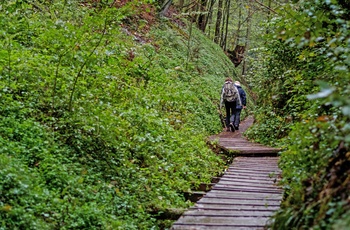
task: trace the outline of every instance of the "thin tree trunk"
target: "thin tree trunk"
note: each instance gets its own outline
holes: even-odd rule
[[[245,49],[243,61],[242,75],[245,75],[246,73],[247,65],[248,61],[247,60],[247,56],[249,49],[249,45],[251,29],[251,7],[249,7],[248,10],[247,26],[245,42]]]
[[[210,25],[212,21],[213,10],[213,6],[214,6],[216,0],[209,0],[209,11],[208,16],[206,21],[206,25],[205,25],[206,27],[209,21],[209,30],[208,37],[210,37],[211,33],[211,29]]]
[[[214,41],[215,43],[219,44],[220,34],[220,28],[222,16],[222,8],[223,0],[219,0],[218,3],[218,8],[216,24],[215,30]]]
[[[160,15],[161,16],[165,16],[169,8],[172,3],[172,0],[165,0],[161,8]]]
[[[226,5],[227,1],[228,0],[225,0],[223,8],[223,16],[221,26],[220,32],[220,36],[219,43],[221,48],[225,47],[224,46],[225,39],[224,36],[224,32],[226,31],[224,31],[226,23],[227,19],[226,21],[227,16],[226,12],[227,4]]]
[[[239,8],[238,17],[239,18],[238,21],[237,30],[234,43],[234,46],[239,45],[240,41],[240,33],[241,29],[242,17],[242,8],[241,10],[242,5],[243,4],[239,3],[239,7],[237,8]]]
[[[226,18],[226,26],[225,30],[224,41],[223,46],[222,46],[225,51],[227,50],[227,46],[228,32],[229,19],[231,3],[231,0],[227,0],[226,15],[227,15]]]
[[[271,12],[269,9],[267,13],[268,14],[267,17],[267,21],[270,22],[271,18]],[[268,8],[271,9],[271,0],[268,0]],[[266,34],[269,34],[269,27],[266,27]]]

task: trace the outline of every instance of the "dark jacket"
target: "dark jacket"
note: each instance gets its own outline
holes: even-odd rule
[[[244,105],[245,107],[246,105],[246,94],[244,90],[243,90],[241,86],[236,85],[236,87],[238,90],[240,97],[242,106],[241,104],[240,106],[238,102],[236,108],[238,109],[242,109]]]

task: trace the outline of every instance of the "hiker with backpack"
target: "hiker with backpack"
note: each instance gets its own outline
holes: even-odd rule
[[[231,117],[232,120],[231,121],[233,124],[235,130],[239,130],[240,118],[241,111],[246,108],[246,94],[241,85],[239,81],[235,81],[234,84],[236,87],[239,93],[239,97],[241,104],[237,103],[236,108],[234,115],[234,116]]]
[[[235,111],[236,113],[236,108],[237,104],[241,105],[239,94],[239,93],[233,82],[231,78],[226,78],[225,81],[224,86],[223,84],[220,100],[220,110],[223,105],[225,105],[226,115],[226,131],[230,131],[234,132],[235,131],[234,126],[232,122],[230,124],[231,117],[235,118],[234,117]]]

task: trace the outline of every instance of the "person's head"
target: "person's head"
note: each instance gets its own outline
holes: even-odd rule
[[[225,79],[225,82],[232,82],[233,80],[229,77]]]
[[[241,86],[241,85],[239,81],[236,81],[233,83],[237,86]]]

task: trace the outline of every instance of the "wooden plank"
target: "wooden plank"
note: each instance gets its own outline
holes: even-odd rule
[[[170,229],[173,230],[234,230],[245,230],[249,229],[260,230],[265,230],[265,228],[263,227],[254,227],[248,228],[245,226],[237,226],[239,225],[231,226],[225,226],[209,225],[193,224],[189,225],[185,224],[177,224],[179,225],[175,225]]]
[[[265,157],[258,158],[254,158],[257,160],[253,161],[245,161],[235,159],[238,158],[237,156],[234,160],[233,165],[239,164],[256,165],[260,165],[262,167],[265,165],[271,165],[278,166],[278,160],[273,161],[273,160],[262,159]]]
[[[248,205],[267,206],[280,206],[280,201],[264,200],[263,199],[259,200],[238,199],[222,198],[206,197],[204,197],[197,202],[199,204],[209,203],[212,204],[230,204],[245,205],[247,204]]]
[[[222,178],[221,177],[220,184],[224,184],[232,182],[239,182],[252,183],[262,185],[266,184],[267,185],[273,185],[277,186],[277,183],[272,180],[257,180],[253,178],[245,179],[247,178],[228,178],[224,177],[226,178]]]
[[[235,160],[235,158],[232,164],[233,166],[238,165],[244,165],[256,167],[257,166],[263,167],[265,166],[270,167],[268,166],[278,167],[278,161],[266,160],[259,160],[259,158],[255,160],[257,161],[247,162],[248,161]]]
[[[282,194],[280,193],[269,193],[253,191],[239,191],[231,190],[233,191],[227,190],[212,190],[211,192],[206,195],[214,196],[217,195],[223,195],[229,197],[234,197],[253,198],[259,198],[263,199],[276,198],[282,198]]]
[[[252,188],[246,187],[242,187],[238,186],[233,188],[231,187],[219,186],[215,186],[215,190],[233,191],[242,192],[259,192],[266,193],[281,194],[283,190],[281,189],[263,189],[251,187]]]
[[[243,180],[245,181],[239,180],[226,180],[225,178],[223,179],[222,179],[221,183],[215,184],[218,186],[232,187],[241,186],[253,187],[262,188],[274,189],[275,188],[282,189],[277,185],[275,184],[271,181],[259,181],[256,183],[253,182],[253,180]],[[261,182],[266,182],[264,183],[259,183]],[[256,181],[255,179],[254,181]],[[270,183],[267,183],[268,182]]]
[[[273,178],[269,175],[265,175],[250,173],[248,175],[248,173],[232,171],[226,171],[224,175],[224,176],[229,178],[231,176],[240,176],[248,178],[250,177],[251,178],[260,179],[273,180]],[[277,172],[275,175],[277,176]]]
[[[247,146],[243,147],[235,146],[226,146],[227,149],[232,150],[238,150],[244,152],[249,152],[264,153],[268,153],[270,152],[277,153],[281,150],[270,148],[265,148],[259,147]]]
[[[281,190],[279,187],[274,184],[266,184],[254,183],[253,186],[251,181],[239,182],[241,181],[223,181],[219,184],[222,186],[227,187],[232,187],[243,186],[251,188],[251,187],[258,188],[274,189],[277,188]]]
[[[248,169],[246,168],[253,169],[258,169],[266,171],[267,170],[273,169],[281,171],[280,170],[277,164],[278,163],[273,163],[265,162],[267,163],[261,162],[258,163],[260,164],[242,164],[234,162],[228,167],[231,168],[235,168],[240,169],[238,168],[244,169]]]
[[[265,177],[257,177],[246,175],[248,176],[246,176],[242,174],[225,174],[225,179],[249,179],[249,180],[253,178],[256,180],[267,181],[271,181],[275,180],[275,178],[271,178],[267,176]],[[276,181],[277,183],[277,178]]]
[[[237,199],[254,200],[281,201],[282,197],[282,194],[275,194],[255,193],[249,193],[241,192],[243,193],[232,192],[228,192],[217,190],[218,191],[213,191],[205,195],[203,198],[206,197],[220,198],[233,199]]]
[[[276,167],[268,169],[262,168],[256,168],[242,167],[238,167],[234,165],[230,167],[226,170],[229,171],[246,172],[251,172],[264,174],[270,174],[272,172],[281,172],[281,170]]]
[[[232,210],[251,211],[275,211],[279,209],[279,206],[272,206],[252,205],[247,205],[227,204],[221,204],[201,203],[196,203],[195,206],[198,209],[209,209],[228,210]]]
[[[248,153],[276,153],[280,152],[275,149],[265,148],[260,148],[246,147],[248,148],[241,147],[237,147],[231,146],[233,147],[227,147],[228,150],[243,152]]]
[[[238,210],[240,211],[234,210],[205,210],[191,209],[187,211],[185,215],[188,216],[212,216],[231,217],[268,217],[273,215],[273,212],[269,211],[270,210],[263,212],[265,211],[244,211]]]
[[[256,162],[257,160],[262,161],[266,160],[267,161],[277,161],[280,159],[277,157],[263,157],[256,159],[257,158],[243,157],[237,157],[236,156],[235,161],[250,162]]]
[[[238,217],[232,218],[222,217],[200,216],[183,216],[178,220],[177,224],[185,223],[187,224],[196,223],[200,223],[201,225],[205,225],[216,224],[216,226],[239,226],[254,227],[258,226],[262,227],[265,226],[269,218],[267,217]]]
[[[265,176],[265,177],[270,175],[272,173],[278,174],[282,171],[278,170],[272,170],[264,172],[260,172],[256,170],[252,169],[248,170],[250,169],[239,169],[227,168],[225,172],[225,174],[228,173],[238,173],[242,174],[246,173],[249,174],[253,174],[257,176]]]
[[[228,168],[230,168],[235,169],[233,168],[249,169],[259,171],[265,172],[268,171],[277,171],[281,172],[281,171],[277,166],[269,165],[265,164],[264,166],[254,165],[238,164],[232,164],[232,166]]]

